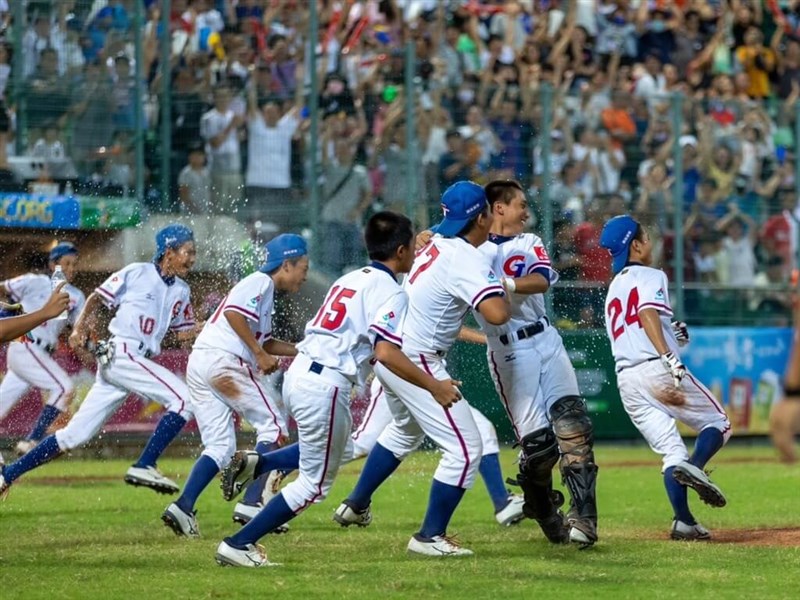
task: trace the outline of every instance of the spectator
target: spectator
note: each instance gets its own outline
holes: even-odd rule
[[[782,289],[788,282],[783,260],[780,256],[772,256],[765,263],[765,269],[756,274],[752,282],[752,290],[748,295],[748,309],[760,315],[769,314],[785,314],[791,310],[792,303],[790,293]]]
[[[446,140],[448,149],[441,157],[439,161],[439,171],[438,180],[440,193],[442,193],[451,185],[457,181],[466,179],[470,179],[470,174],[466,164],[464,142],[462,136],[458,130],[454,129],[447,133]]]
[[[87,174],[89,163],[95,159],[97,150],[110,145],[114,128],[112,117],[112,85],[104,67],[97,62],[88,62],[84,67],[82,75],[73,86],[70,101],[69,115],[72,119],[72,134],[70,142],[70,157],[76,162],[79,172]]]
[[[634,91],[634,96],[647,102],[651,112],[658,106],[664,103],[664,95],[666,91],[666,79],[662,71],[662,61],[658,54],[649,53],[644,60],[644,69],[637,80]]]
[[[796,193],[794,187],[781,187],[777,189],[778,206],[776,211],[763,225],[760,236],[761,242],[768,259],[775,256],[780,257],[784,265],[787,277],[792,270],[796,268],[796,264],[798,219],[797,212],[798,205]]]
[[[41,53],[45,50],[54,50],[60,46],[58,36],[53,34],[50,15],[40,14],[33,18],[32,26],[25,32],[22,42],[22,53],[24,58],[23,67],[23,77],[27,78],[31,76],[36,72],[41,60]]]
[[[40,52],[38,68],[28,81],[26,87],[26,95],[27,123],[29,128],[41,128],[45,123],[59,119],[65,114],[69,107],[68,82],[58,74],[58,55],[55,49],[46,48]]]
[[[756,26],[750,26],[744,34],[744,44],[736,49],[736,59],[741,66],[748,78],[747,93],[749,97],[759,99],[764,98],[770,94],[770,76],[775,70],[776,60],[773,50],[763,45],[763,34]]]
[[[587,204],[586,213],[587,220],[575,227],[575,239],[574,243],[580,265],[580,280],[606,285],[610,280],[611,276],[610,264],[607,251],[601,247],[599,242],[601,232],[606,220],[606,213],[603,209],[601,198],[596,198]],[[603,293],[599,287],[594,289],[580,289],[581,303],[581,319],[586,326],[598,326],[602,323],[603,315]]]
[[[123,54],[119,54],[114,58],[113,81],[111,93],[113,99],[112,120],[115,130],[134,131],[136,124],[136,79],[131,70],[130,58]],[[142,127],[146,127],[146,123],[142,122]]]
[[[725,260],[726,271],[721,278],[721,282],[734,287],[750,287],[753,283],[756,272],[756,257],[754,249],[758,239],[758,231],[756,223],[748,216],[740,212],[736,203],[729,206],[729,213],[718,222],[715,228],[717,231],[724,232],[721,245]]]
[[[230,88],[222,86],[214,90],[214,107],[202,116],[200,126],[201,136],[206,141],[212,185],[212,203],[216,214],[237,214],[240,206],[242,192],[240,128],[244,123],[244,118],[231,109],[232,94]]]
[[[463,126],[459,127],[458,131],[463,139],[474,139],[479,145],[481,152],[481,161],[485,164],[489,164],[493,154],[496,154],[499,149],[499,141],[496,136],[489,123],[485,118],[481,107],[474,105],[467,110],[466,117],[466,122]]]
[[[188,163],[181,171],[178,177],[178,187],[181,206],[181,212],[194,215],[208,215],[214,213],[210,195],[211,179],[206,162],[205,150],[202,142],[196,142],[188,147]]]
[[[66,155],[64,145],[60,138],[60,128],[56,122],[50,122],[43,125],[43,136],[38,139],[33,145],[30,151],[31,156],[47,161],[52,160],[63,160]]]
[[[602,126],[608,131],[614,143],[617,148],[622,148],[623,144],[633,139],[636,134],[636,127],[631,113],[629,95],[621,91],[615,91],[612,96],[611,106],[602,110],[601,115]]]

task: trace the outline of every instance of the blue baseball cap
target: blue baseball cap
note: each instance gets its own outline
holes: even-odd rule
[[[171,224],[160,230],[156,235],[156,250],[153,261],[157,261],[161,259],[168,249],[173,249],[178,248],[188,242],[194,241],[193,231],[186,226],[179,224]]]
[[[634,219],[627,215],[622,215],[610,219],[605,225],[601,233],[600,240],[600,245],[608,250],[612,257],[612,270],[615,274],[621,271],[627,262],[630,245],[634,238],[639,228],[639,223]]]
[[[483,187],[471,181],[459,181],[446,189],[442,196],[441,204],[444,217],[442,221],[431,230],[445,237],[454,237],[462,231],[469,221],[485,209],[488,204],[487,198]]]
[[[57,245],[52,248],[49,254],[49,261],[56,262],[66,255],[78,255],[78,250],[74,244],[65,241],[57,243]]]
[[[268,242],[265,246],[265,262],[259,270],[264,273],[269,273],[279,268],[285,260],[297,258],[307,255],[307,244],[305,240],[302,236],[295,234],[281,234]]]

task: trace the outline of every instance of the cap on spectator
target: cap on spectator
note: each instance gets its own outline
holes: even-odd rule
[[[70,242],[64,241],[56,244],[51,250],[49,254],[49,260],[52,262],[57,262],[66,255],[78,255],[78,250],[75,245]]]
[[[201,141],[194,141],[187,144],[187,149],[188,153],[192,153],[197,152],[205,153],[205,144]]]
[[[188,242],[194,241],[192,230],[185,226],[180,224],[171,224],[161,229],[156,235],[156,251],[153,260],[155,262],[159,261],[164,255],[168,249],[176,249]]]
[[[601,247],[606,248],[612,256],[612,270],[615,274],[621,271],[627,263],[629,248],[639,228],[639,223],[628,215],[622,215],[610,219],[605,225],[601,233],[600,242]]]
[[[269,241],[265,246],[265,263],[261,266],[259,270],[264,273],[269,273],[274,271],[280,267],[285,260],[299,258],[307,255],[307,245],[305,239],[299,235],[295,234],[282,234]]]
[[[441,205],[444,219],[432,229],[444,237],[453,237],[459,234],[469,222],[489,204],[483,187],[471,181],[459,181],[447,188],[442,196]]]
[[[697,148],[698,142],[697,138],[693,135],[682,135],[679,139],[679,143],[681,147],[685,146],[690,145]]]

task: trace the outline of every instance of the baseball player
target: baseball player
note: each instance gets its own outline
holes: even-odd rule
[[[259,270],[243,279],[233,287],[206,324],[195,342],[187,367],[187,382],[191,396],[191,402],[205,449],[192,469],[181,496],[167,507],[161,518],[178,536],[199,537],[199,532],[194,509],[197,498],[221,469],[227,466],[236,450],[236,435],[232,412],[237,412],[255,428],[257,435],[256,451],[262,453],[275,449],[287,436],[286,424],[280,409],[259,380],[259,373],[270,374],[278,368],[277,356],[295,356],[295,345],[272,338],[272,317],[275,290],[296,293],[306,279],[308,268],[307,246],[301,235],[283,234],[266,243],[266,261]],[[243,512],[249,522],[260,510],[261,488],[257,485],[258,496],[255,503],[239,503],[235,512]]]
[[[64,310],[68,309],[71,298],[67,292],[62,289],[66,286],[66,282],[62,282],[52,293],[43,307],[30,313],[19,314],[20,305],[5,305],[4,313],[0,319],[0,343],[6,343],[26,334],[43,323],[61,314]]]
[[[288,411],[297,423],[299,442],[299,476],[270,501],[264,509],[237,533],[223,540],[217,548],[216,559],[219,564],[248,567],[262,567],[270,564],[262,547],[256,543],[264,535],[290,520],[313,503],[321,502],[328,493],[350,443],[351,419],[349,404],[351,386],[363,382],[373,360],[429,391],[439,406],[455,406],[460,394],[450,379],[437,380],[412,363],[400,350],[408,297],[396,281],[397,274],[409,272],[414,258],[413,247],[414,234],[411,222],[407,217],[389,212],[380,212],[370,217],[365,230],[365,242],[371,262],[368,266],[349,273],[334,282],[317,314],[306,326],[304,340],[297,345],[298,353],[285,375],[283,395]],[[237,452],[229,466],[223,472],[223,493],[229,501],[253,475],[259,475],[259,453]]]
[[[524,492],[526,516],[536,519],[547,539],[554,543],[574,542],[584,548],[597,542],[596,481],[597,468],[593,453],[593,427],[584,402],[580,395],[576,376],[561,338],[546,316],[544,294],[558,279],[541,239],[532,233],[523,233],[529,217],[526,197],[520,184],[512,180],[496,180],[484,188],[493,213],[493,223],[489,240],[479,248],[493,263],[494,271],[501,274],[511,302],[511,320],[500,326],[489,324],[477,311],[475,316],[487,337],[487,359],[495,387],[512,424],[517,442],[521,447],[518,482]],[[559,509],[564,500],[560,492],[553,489],[552,470],[560,458],[561,475],[570,493],[571,501],[566,521]]]
[[[30,332],[24,339],[10,344],[8,351],[8,371],[0,386],[0,419],[1,421],[31,387],[44,391],[47,400],[33,428],[26,438],[17,442],[16,451],[21,455],[33,448],[42,438],[49,427],[68,407],[74,395],[74,386],[69,376],[52,357],[52,353],[56,350],[61,333],[67,325],[73,325],[85,302],[84,294],[69,283],[63,288],[70,297],[67,319],[53,319],[41,324]],[[20,304],[25,312],[35,311],[46,304],[52,293],[51,277],[43,273],[29,273],[0,283],[0,292],[5,294],[13,301]],[[71,242],[60,242],[49,252],[49,268],[51,272],[60,265],[68,282],[73,280],[77,270],[78,249]]]
[[[800,300],[795,296],[793,310],[793,338],[790,353],[785,372],[783,387],[783,397],[773,404],[770,414],[770,436],[782,462],[789,464],[796,462],[795,436],[800,432]]]
[[[170,225],[157,232],[155,257],[151,263],[134,263],[113,274],[89,296],[70,337],[70,344],[76,351],[84,352],[91,332],[103,330],[100,324],[102,306],[116,312],[108,327],[112,338],[106,343],[98,344],[98,367],[96,380],[78,410],[64,428],[49,436],[19,460],[5,467],[0,476],[0,494],[21,475],[92,439],[131,392],[164,405],[167,409],[137,462],[126,472],[125,481],[132,485],[145,486],[162,493],[176,493],[180,488],[156,469],[156,460],[192,416],[185,383],[177,376],[149,359],[160,352],[162,341],[169,332],[177,343],[190,343],[196,335],[189,288],[183,280],[195,262],[196,254],[192,231],[183,225]]]
[[[435,377],[447,377],[444,357],[458,336],[464,318],[470,309],[478,311],[487,322],[498,326],[509,320],[510,309],[501,284],[495,275],[489,260],[477,248],[488,239],[492,218],[483,188],[473,182],[461,181],[450,186],[442,195],[444,218],[437,228],[442,237],[431,241],[417,255],[404,287],[409,296],[408,314],[404,326],[403,353]],[[443,455],[434,476],[426,515],[419,531],[409,540],[408,551],[425,556],[465,556],[474,554],[446,534],[448,524],[465,491],[472,486],[483,454],[481,437],[468,403],[462,402],[445,411],[423,390],[401,379],[378,363],[375,372],[383,387],[394,420],[382,433],[369,455],[356,486],[337,512],[339,522],[366,523],[371,520],[370,505],[374,492],[427,435],[442,449]]]
[[[634,424],[654,451],[662,456],[665,487],[674,512],[670,538],[680,540],[706,540],[711,538],[709,531],[695,520],[688,507],[687,487],[693,488],[704,502],[719,508],[726,504],[725,496],[703,470],[708,461],[720,450],[730,436],[731,426],[724,410],[706,387],[687,370],[678,357],[679,345],[688,343],[688,331],[683,323],[671,323],[673,313],[669,300],[667,279],[663,271],[650,267],[652,245],[647,231],[630,216],[622,215],[608,221],[601,232],[600,245],[611,252],[613,277],[605,303],[606,327],[616,365],[617,381],[623,406]],[[676,427],[676,418],[699,433],[693,453],[690,457]]]

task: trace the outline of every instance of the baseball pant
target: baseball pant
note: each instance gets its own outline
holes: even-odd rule
[[[337,371],[324,367],[318,372],[311,370],[312,362],[304,354],[299,354],[293,361],[284,378],[283,396],[288,412],[296,420],[300,455],[298,477],[281,491],[288,507],[297,514],[312,504],[321,502],[328,494],[346,453],[352,454],[352,441],[350,436],[352,421],[349,405],[352,383]]]
[[[127,396],[132,393],[160,404],[170,411],[178,414],[189,422],[193,416],[189,403],[189,392],[185,382],[164,367],[149,360],[140,352],[133,352],[133,345],[115,339],[115,356],[109,365],[98,368],[95,382],[77,411],[66,426],[55,434],[61,451],[66,451],[83,445],[95,436],[109,417],[121,406]]]
[[[477,475],[480,459],[484,452],[480,433],[467,400],[463,399],[448,409],[443,408],[428,392],[400,378],[379,363],[375,364],[375,373],[383,386],[386,400],[394,419],[379,436],[378,442],[401,461],[418,447],[426,435],[442,449],[443,453],[434,475],[435,479],[442,483],[466,489],[471,488]],[[409,359],[437,379],[449,378],[443,359],[437,356],[418,354],[410,354]]]
[[[345,462],[349,462],[363,457],[369,454],[383,431],[392,421],[392,415],[384,396],[384,390],[379,381],[376,377],[372,382],[370,390],[370,402],[365,412],[364,417],[359,426],[352,434],[353,446],[353,456],[345,456]],[[499,444],[494,426],[476,407],[469,406],[480,434],[483,446],[483,456],[499,452]]]
[[[7,373],[0,385],[0,420],[5,417],[24,394],[32,387],[46,391],[46,402],[61,411],[65,411],[74,392],[74,386],[69,376],[44,349],[29,343],[14,342],[9,345],[7,357]]]
[[[546,325],[544,331],[533,337],[503,345],[496,338],[489,340],[488,359],[492,378],[501,401],[510,419],[517,441],[533,431],[550,426],[549,409],[558,400],[566,396],[581,395],[574,369],[559,334],[554,327]]]
[[[731,433],[730,423],[724,410],[708,389],[688,371],[681,385],[683,404],[678,406],[667,404],[658,397],[673,397],[665,394],[661,390],[669,390],[673,385],[672,377],[664,368],[660,361],[649,361],[623,370],[617,374],[618,385],[623,406],[634,424],[654,451],[662,456],[663,470],[689,459],[689,454],[676,426],[676,419],[698,432],[710,427],[720,429],[726,442]]]
[[[221,469],[227,466],[236,450],[236,435],[233,413],[238,413],[255,428],[258,442],[274,443],[287,434],[285,420],[276,402],[269,395],[266,388],[259,380],[259,376],[247,362],[229,352],[202,350],[193,350],[188,361],[186,378],[190,396],[190,403],[196,419],[204,448],[202,453],[213,459]]]

